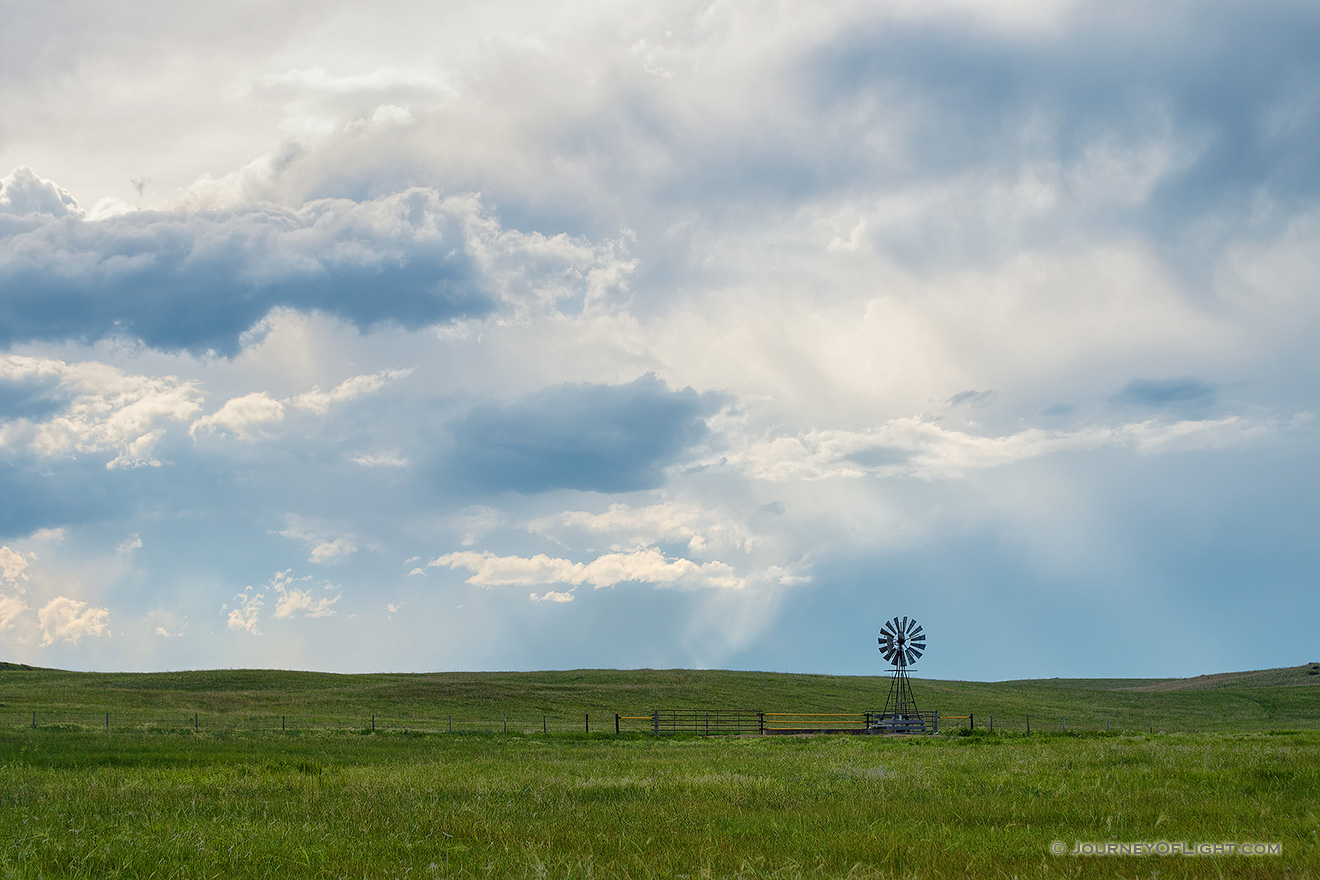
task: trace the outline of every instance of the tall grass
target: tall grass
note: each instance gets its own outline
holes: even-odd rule
[[[1320,734],[1104,735],[986,735],[932,738],[845,737],[704,739],[627,736],[421,735],[320,732],[294,735],[101,733],[0,731],[0,874],[9,877],[861,877],[1320,877]],[[1281,856],[1084,858],[1050,855],[1050,842],[1159,840],[1194,842],[1254,841],[1282,843]]]

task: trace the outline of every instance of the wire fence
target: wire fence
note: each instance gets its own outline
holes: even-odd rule
[[[112,711],[18,710],[12,707],[0,711],[0,729],[29,729],[50,731],[233,732],[263,732],[364,731],[429,734],[630,734],[722,736],[865,733],[888,732],[879,712],[841,713],[760,712],[755,710],[675,709],[622,713],[603,710],[579,713],[547,713],[522,709],[476,713],[468,709],[415,716],[387,712],[352,714],[293,712],[273,713],[197,711],[170,714],[139,711]],[[1194,719],[1116,717],[1112,719],[1073,718],[1060,714],[949,713],[938,710],[920,713],[926,735],[1010,734],[1131,733],[1242,731],[1242,724],[1200,723]],[[1289,723],[1287,729],[1320,728],[1320,718],[1304,723]],[[1251,730],[1279,729],[1278,725],[1261,724]]]

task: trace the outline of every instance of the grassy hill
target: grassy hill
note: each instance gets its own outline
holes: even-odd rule
[[[596,730],[612,729],[614,715],[645,715],[656,709],[752,709],[771,712],[861,712],[882,707],[889,683],[883,676],[833,676],[712,670],[579,670],[511,673],[337,674],[272,670],[222,670],[161,673],[82,673],[0,663],[0,727],[32,726],[34,715],[38,726],[103,727],[107,713],[114,728],[257,728],[366,727],[374,715],[379,728],[502,730],[507,715],[509,730],[580,730],[588,713]],[[996,729],[1024,730],[1029,717],[1033,731],[1067,729],[1220,730],[1320,729],[1320,664],[1177,679],[1061,679],[990,682],[912,680],[920,708],[948,715],[976,715],[977,727],[987,727],[993,715]]]

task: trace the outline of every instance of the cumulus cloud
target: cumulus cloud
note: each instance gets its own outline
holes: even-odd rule
[[[71,216],[81,216],[82,212],[73,196],[53,182],[39,177],[29,168],[24,166],[16,169],[0,180],[0,214],[23,215],[45,215],[52,218]]]
[[[76,644],[85,636],[110,635],[107,630],[109,609],[90,606],[85,602],[65,596],[56,596],[39,610],[38,617],[42,633],[41,645],[45,646],[60,641]]]
[[[594,546],[603,541],[613,550],[636,549],[662,543],[685,543],[690,551],[699,553],[712,548],[750,549],[756,538],[745,525],[725,511],[668,501],[659,504],[636,506],[619,503],[611,504],[602,514],[583,511],[564,511],[534,519],[526,524],[527,530],[567,546]]]
[[[677,460],[706,435],[704,418],[718,407],[717,396],[688,388],[673,392],[653,373],[623,385],[563,385],[544,389],[507,404],[481,404],[450,426],[455,448],[441,461],[445,480],[476,491],[535,493],[561,488],[617,492],[657,487],[664,482],[664,468]]]
[[[531,557],[499,556],[489,552],[461,551],[444,555],[427,564],[426,568],[445,567],[452,569],[464,568],[472,572],[466,583],[487,587],[493,586],[566,584],[575,586],[586,584],[598,589],[628,582],[646,583],[656,586],[689,589],[712,588],[742,588],[746,583],[729,565],[717,561],[700,564],[685,558],[669,558],[654,548],[630,552],[602,554],[586,564],[540,554]]]
[[[0,283],[9,293],[0,303],[0,345],[27,340],[97,340],[121,335],[160,349],[235,354],[244,335],[275,308],[325,312],[365,330],[389,323],[414,328],[493,313],[503,303],[515,309],[588,293],[590,271],[601,256],[596,245],[559,236],[503,230],[474,196],[444,196],[431,189],[416,188],[364,202],[327,198],[289,209],[271,204],[205,211],[137,212],[90,220],[50,217],[0,234]],[[306,400],[313,407],[321,404],[314,395]]]
[[[27,570],[35,554],[18,552],[7,546],[0,545],[0,583],[16,587],[29,578]]]
[[[320,594],[302,585],[311,582],[311,576],[295,577],[290,569],[275,573],[265,587],[275,595],[274,618],[280,620],[302,617],[321,618],[335,614],[333,607],[341,598],[341,592],[330,594],[331,590],[340,590],[336,585],[324,584]],[[261,609],[265,607],[266,592],[258,592],[249,585],[244,592],[235,597],[239,603],[236,608],[228,610],[228,628],[260,635]]]
[[[332,404],[350,400],[376,391],[388,384],[411,375],[413,368],[382,371],[374,374],[351,377],[327,392],[322,392],[318,386],[309,391],[287,400],[291,405],[323,415],[328,412]]]
[[[264,594],[256,592],[248,585],[243,593],[237,594],[238,606],[232,609],[222,608],[222,611],[228,610],[227,619],[227,627],[232,630],[244,631],[254,635],[261,635],[259,627],[261,609],[264,605]]]
[[[105,466],[111,468],[161,464],[152,454],[168,423],[188,420],[202,407],[195,383],[170,376],[154,377],[128,374],[110,365],[93,362],[69,364],[55,359],[8,354],[0,356],[0,389],[8,385],[43,390],[29,393],[45,401],[44,406],[29,407],[25,414],[5,422],[0,413],[0,447],[19,447],[42,456],[111,451],[117,453]]]
[[[286,517],[287,527],[277,533],[282,536],[305,544],[310,552],[308,561],[323,564],[334,564],[346,562],[357,549],[355,536],[351,534],[337,533],[316,522],[309,522],[298,516],[290,515]]]
[[[266,392],[253,392],[227,401],[214,413],[202,417],[193,422],[189,430],[194,437],[201,431],[228,431],[244,441],[264,436],[263,431],[264,426],[282,421],[285,413],[284,404],[274,399]]]

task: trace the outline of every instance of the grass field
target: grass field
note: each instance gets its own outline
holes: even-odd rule
[[[449,734],[309,726],[286,732],[237,727],[178,728],[8,724],[0,729],[0,876],[9,877],[830,877],[1320,877],[1320,731],[1315,729],[1314,677],[1304,668],[1182,682],[1019,682],[995,684],[916,682],[918,696],[938,688],[951,710],[989,705],[1042,716],[1059,708],[1083,720],[1106,707],[1161,714],[1183,727],[1217,717],[1218,732],[1081,732],[1020,734],[1002,730],[923,737],[777,737],[709,738],[538,732]],[[563,713],[671,705],[740,705],[762,685],[784,711],[849,709],[877,680],[710,672],[587,672],[391,677],[235,672],[105,676],[10,668],[0,671],[3,712],[41,699],[44,709],[158,717],[163,710],[261,718],[289,705],[323,721],[376,708],[419,718],[438,693],[461,714],[490,714],[515,705]],[[1278,844],[1277,855],[1053,856],[1055,840],[1071,851],[1078,843]],[[1262,726],[1258,707],[1274,706],[1271,723]]]
[[[502,730],[505,716],[512,730],[530,733],[546,728],[563,732],[584,730],[584,715],[591,715],[594,730],[613,729],[613,715],[645,715],[658,708],[742,708],[776,712],[861,712],[882,708],[888,685],[884,677],[810,675],[706,670],[583,670],[519,673],[454,673],[342,675],[270,670],[235,670],[164,673],[80,673],[5,665],[0,667],[0,727],[32,726],[34,716],[41,726],[100,727],[108,712],[112,729],[180,729],[197,724],[201,729],[362,728],[376,716],[378,729],[446,730],[451,718],[459,731]],[[950,715],[976,714],[979,725],[1024,732],[1029,717],[1034,731],[1079,730],[1154,731],[1255,731],[1285,728],[1320,730],[1320,663],[1298,667],[1188,679],[1088,680],[1042,680],[993,683],[913,680],[920,707]]]

